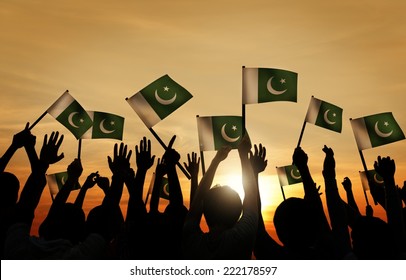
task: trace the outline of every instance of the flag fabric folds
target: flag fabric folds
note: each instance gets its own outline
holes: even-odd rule
[[[93,123],[92,127],[84,134],[82,135],[81,139],[99,139],[103,138],[114,139],[122,140],[124,128],[124,118],[120,116],[114,114],[102,112],[92,111],[87,111],[87,112],[91,119]]]
[[[131,97],[127,99],[128,103],[139,116],[148,128],[150,128],[165,118],[184,104],[193,97],[187,90],[177,83],[167,75],[164,75],[147,86]]]
[[[337,106],[319,99],[312,97],[310,102],[305,121],[327,129],[332,130],[336,132],[341,133],[342,129],[342,121],[343,109]]]
[[[63,186],[65,183],[68,177],[68,173],[65,171],[63,172],[62,172],[46,175],[47,182],[52,196],[56,195]],[[73,189],[76,190],[76,189],[80,189],[80,184],[76,184]]]
[[[298,74],[287,70],[268,68],[243,68],[243,85],[242,104],[252,104],[279,101],[284,101],[297,102],[297,86]]]
[[[278,177],[281,187],[298,183],[301,183],[302,181],[301,175],[300,175],[299,171],[295,165],[287,165],[289,166],[278,167],[276,168]]]
[[[243,134],[243,124],[241,116],[208,116],[204,117],[197,117],[197,123],[200,151],[211,151],[218,150],[224,146],[229,146],[233,148],[237,148]]]
[[[384,186],[384,182],[382,177],[374,170],[368,170],[367,172],[363,171],[360,172],[361,181],[364,191],[370,190],[370,184],[373,184],[372,188],[373,187],[379,187],[383,188]],[[369,181],[368,179],[369,177]]]
[[[405,139],[405,136],[402,130],[396,121],[392,113],[390,112],[386,112],[355,119],[351,119],[351,123],[356,142],[359,150],[362,150],[376,147],[398,141]]]
[[[90,117],[81,105],[70,95],[68,91],[66,91],[48,108],[47,112],[60,122],[63,125],[78,139],[92,126],[92,121]]]

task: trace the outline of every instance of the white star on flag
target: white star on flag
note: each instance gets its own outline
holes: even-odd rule
[[[286,79],[281,79],[280,82],[281,84],[285,84],[286,83]]]
[[[169,87],[165,86],[164,89],[164,91],[169,91]]]

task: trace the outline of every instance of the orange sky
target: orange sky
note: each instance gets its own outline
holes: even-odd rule
[[[152,139],[153,153],[160,157],[163,150],[125,100],[162,75],[168,74],[192,93],[194,97],[180,109],[153,128],[166,143],[174,133],[178,136],[173,147],[181,153],[183,163],[191,151],[199,152],[195,115],[241,115],[241,66],[287,69],[299,73],[298,103],[279,102],[247,106],[247,128],[254,143],[262,143],[268,149],[268,168],[261,175],[261,191],[267,223],[271,222],[274,209],[282,198],[275,167],[290,164],[311,95],[344,108],[343,132],[339,134],[308,124],[301,145],[309,156],[309,166],[318,184],[323,185],[321,171],[324,154],[321,150],[324,144],[334,148],[337,164],[337,178],[340,182],[346,176],[350,177],[361,212],[366,207],[358,173],[362,166],[348,119],[389,111],[393,113],[400,126],[406,130],[406,115],[404,110],[406,85],[404,71],[406,64],[406,2],[398,0],[340,1],[333,3],[321,0],[299,1],[263,1],[259,0],[243,1],[210,0],[197,3],[193,1],[76,1],[3,0],[0,9],[0,105],[3,121],[0,127],[0,153],[4,152],[10,143],[13,135],[22,129],[27,121],[33,122],[67,89],[88,110],[111,112],[125,117],[124,143],[134,147],[144,135]],[[106,158],[112,154],[114,140],[84,140],[82,148],[83,181],[89,173],[98,170],[103,176],[110,176]],[[63,171],[77,154],[77,140],[52,117],[48,115],[31,131],[37,136],[38,151],[44,134],[57,129],[66,135],[62,147],[66,158],[50,168],[49,173]],[[396,180],[401,186],[406,178],[406,141],[399,142],[364,151],[369,169],[378,155],[393,157],[397,162]],[[233,183],[240,170],[236,153],[231,153],[229,158],[220,168],[215,183]],[[18,151],[6,170],[17,174],[23,184],[29,173],[28,161],[23,151]],[[40,221],[42,213],[48,210],[50,199],[46,188],[38,210],[36,222]],[[302,196],[300,184],[285,188],[286,196]],[[100,201],[100,190],[92,189],[86,201],[91,205]],[[188,198],[189,183],[179,171],[183,185],[184,197]],[[215,153],[207,151],[205,157],[207,165]],[[382,215],[380,207],[374,207],[377,214]],[[123,208],[127,197],[126,192],[123,197]],[[153,174],[151,169],[146,180]]]

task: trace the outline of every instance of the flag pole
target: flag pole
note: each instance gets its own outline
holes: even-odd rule
[[[150,131],[156,139],[161,145],[166,151],[169,148],[166,145],[158,135],[153,129],[151,126],[149,129]],[[188,179],[191,179],[191,177],[190,175],[178,161],[177,164],[177,165],[184,174]]]
[[[81,153],[82,141],[81,137],[78,142],[78,157],[76,158],[80,159]]]
[[[306,120],[305,120],[302,127],[298,142],[297,147],[301,147],[300,146],[304,132],[306,125],[307,121],[306,123]]]
[[[201,149],[200,147],[200,156],[201,160],[202,172],[203,176],[205,174],[206,170],[205,166],[204,153]],[[198,116],[200,115],[196,115],[196,118],[200,117]]]
[[[33,123],[32,123],[28,129],[31,130],[38,122],[44,118],[47,113],[47,111],[46,111]]]
[[[367,167],[364,156],[363,155],[362,150],[359,150],[360,157],[365,171],[365,174],[367,178],[368,184],[369,184],[370,179],[367,171]],[[369,203],[365,189],[363,187],[364,195],[366,200],[367,206],[371,205]],[[375,205],[377,205],[377,203],[375,200]]]
[[[283,198],[283,200],[287,200],[286,199],[283,188],[282,184],[280,184],[282,194]],[[278,169],[278,167],[275,168]]]
[[[242,103],[242,131],[243,135],[245,134],[246,120],[246,103],[245,105],[243,101]],[[244,72],[245,66],[242,66],[242,73]],[[243,85],[244,87],[243,82],[243,78],[242,81],[242,88],[244,88]],[[243,95],[243,92],[242,93]]]

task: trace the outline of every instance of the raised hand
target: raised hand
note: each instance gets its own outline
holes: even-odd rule
[[[336,176],[335,171],[335,163],[334,154],[333,150],[325,145],[324,146],[323,151],[326,154],[323,166],[323,176],[328,178],[335,179]]]
[[[304,168],[307,167],[308,161],[308,155],[303,151],[301,147],[296,147],[294,153],[292,157],[293,161],[293,163],[299,170],[299,171]]]
[[[100,176],[98,173],[98,171],[96,172],[92,172],[94,173],[89,174],[85,182],[82,187],[82,188],[86,188],[89,189],[91,188],[95,185],[97,181]]]
[[[106,177],[98,176],[95,180],[96,183],[100,189],[102,189],[105,194],[107,193],[110,187],[110,183],[108,178]]]
[[[240,155],[248,155],[250,152],[252,146],[251,141],[249,137],[248,133],[245,133],[243,137],[238,146],[238,151]]]
[[[380,158],[382,157],[380,156],[379,155],[376,162],[375,160],[374,167],[376,172],[380,175],[381,175],[384,180],[393,179],[396,169],[395,161],[389,157]]]
[[[12,144],[16,149],[20,148],[24,146],[35,146],[36,138],[34,135],[32,135],[29,129],[29,123],[27,123],[25,127],[22,131],[18,133],[13,136]]]
[[[171,139],[169,143],[168,147],[163,156],[164,161],[167,166],[175,166],[178,162],[180,159],[180,155],[177,151],[172,148],[174,142],[176,138],[176,135],[174,135]]]
[[[80,159],[76,159],[68,166],[67,171],[69,180],[71,180],[74,182],[78,182],[79,178],[81,175],[83,171],[83,168]]]
[[[43,163],[48,164],[53,164],[59,161],[64,158],[64,153],[62,153],[58,155],[58,151],[62,143],[64,137],[62,134],[59,138],[59,132],[52,132],[48,141],[48,137],[47,133],[44,137],[44,141],[40,154],[40,159]]]
[[[130,160],[132,152],[131,150],[127,152],[127,146],[122,143],[121,143],[119,149],[117,144],[114,145],[114,151],[113,160],[109,155],[108,157],[108,161],[109,167],[113,174],[118,176],[124,179],[128,172],[130,168]]]
[[[342,183],[341,183],[344,188],[346,192],[351,192],[352,190],[352,184],[351,180],[347,177],[345,177]]]
[[[220,162],[226,159],[228,155],[232,148],[229,146],[222,146],[217,152],[213,160],[217,160],[215,161]]]
[[[143,137],[143,138],[140,142],[139,148],[137,144],[135,147],[136,153],[136,162],[138,169],[147,170],[152,167],[153,163],[154,163],[155,155],[151,156],[151,141],[146,139],[146,137]]]
[[[249,154],[250,155],[249,158],[254,172],[258,174],[259,173],[265,170],[266,166],[267,166],[266,153],[266,148],[261,145],[263,144],[259,144],[259,148],[255,143],[254,148],[254,152],[253,154],[251,150]]]
[[[200,157],[198,158],[196,153],[192,151],[192,155],[188,154],[188,163],[183,162],[186,169],[190,174],[193,178],[193,176],[198,176],[200,163]]]

